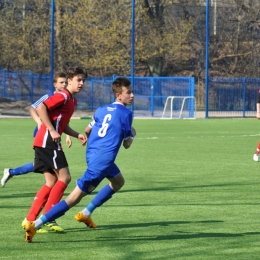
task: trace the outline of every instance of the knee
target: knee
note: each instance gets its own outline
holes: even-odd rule
[[[111,182],[111,187],[116,193],[118,191],[123,187],[125,182],[124,178],[119,178],[121,179],[116,182]]]
[[[53,188],[53,187],[56,182],[57,181],[51,181],[45,180],[45,185],[51,188]]]
[[[65,175],[67,176],[61,176],[63,177],[59,178],[59,180],[67,184],[68,185],[71,181],[71,176],[69,175]]]
[[[66,178],[66,182],[68,185],[71,181],[71,176],[69,174]]]
[[[46,185],[51,188],[54,186],[57,181],[57,178],[45,178],[45,185]]]

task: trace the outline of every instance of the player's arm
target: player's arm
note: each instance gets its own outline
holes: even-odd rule
[[[71,126],[67,125],[64,130],[63,132],[68,135],[71,136],[72,136],[78,139],[82,144],[83,145],[85,145],[87,140],[87,138],[83,135],[77,132],[71,128],[69,127]]]
[[[41,119],[40,118],[37,113],[36,108],[44,101],[49,98],[49,94],[48,96],[47,94],[43,96],[38,100],[31,105],[29,109],[29,112],[32,118],[36,123],[38,127],[38,129],[39,129],[42,123]]]
[[[41,123],[42,125],[42,122],[37,113],[35,108],[32,106],[30,106],[29,111],[30,114],[32,118],[36,123],[38,127],[39,130]]]
[[[260,93],[258,93],[257,103],[256,107],[257,113],[256,117],[259,119],[260,119]]]
[[[90,134],[92,130],[92,129],[93,128],[88,125],[85,129],[84,131],[86,135],[87,138],[89,138]]]
[[[136,134],[136,130],[132,127],[131,126],[132,137],[130,137],[124,140],[123,143],[124,148],[126,149],[130,148],[131,144],[132,146],[133,140]]]
[[[257,103],[257,118],[260,119],[260,103]]]
[[[95,124],[95,120],[92,120],[87,127],[86,127],[84,131],[87,137],[88,139],[92,130],[93,125]]]
[[[56,131],[51,122],[48,115],[48,111],[47,108],[44,103],[41,103],[36,109],[36,111],[39,116],[41,120],[45,125],[49,131],[53,141],[55,142],[59,142],[61,141],[61,137],[59,133],[57,132]]]
[[[66,135],[66,145],[69,149],[72,145],[72,141],[69,135]]]

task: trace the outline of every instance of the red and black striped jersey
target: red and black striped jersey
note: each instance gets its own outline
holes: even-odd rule
[[[64,90],[56,93],[48,99],[43,102],[47,109],[50,120],[56,131],[61,135],[68,124],[77,104],[77,100],[72,97],[71,93],[67,90]],[[50,149],[55,150],[62,150],[61,143],[57,143],[53,142],[49,131],[46,126],[42,124],[36,135],[34,139],[33,147],[41,147]]]

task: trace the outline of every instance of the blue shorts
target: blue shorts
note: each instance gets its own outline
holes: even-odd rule
[[[120,171],[116,164],[114,163],[113,162],[110,166],[99,170],[92,170],[89,166],[83,175],[82,174],[81,178],[76,181],[77,185],[80,189],[82,191],[86,193],[87,194],[91,194],[104,178],[113,178],[117,176],[120,172]]]

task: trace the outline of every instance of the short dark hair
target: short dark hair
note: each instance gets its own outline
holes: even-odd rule
[[[71,79],[76,76],[80,74],[83,74],[86,79],[88,76],[86,69],[82,67],[71,67],[67,69],[66,76],[67,80],[69,78]]]
[[[59,77],[60,78],[66,78],[66,74],[63,72],[59,72],[55,73],[53,80],[53,83],[56,83]]]
[[[116,78],[112,83],[112,90],[115,96],[115,93],[120,93],[121,95],[122,91],[122,88],[123,86],[127,88],[131,88],[131,83],[127,78],[123,77],[118,77],[120,78]]]

